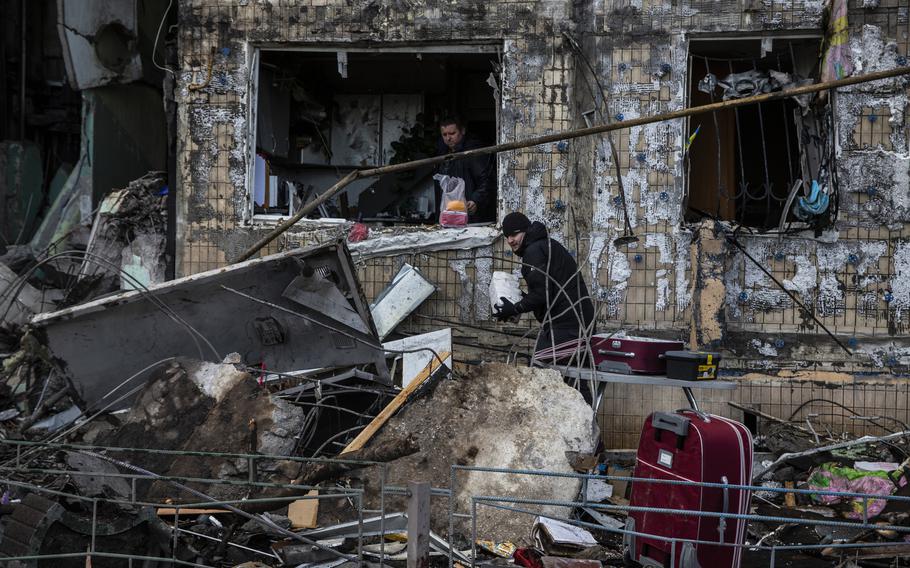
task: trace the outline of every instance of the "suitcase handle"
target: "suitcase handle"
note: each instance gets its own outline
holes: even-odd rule
[[[676,446],[678,450],[682,449],[687,435],[690,422],[689,418],[676,414],[672,414],[659,412],[655,412],[652,416],[652,425],[654,428],[654,434],[655,440],[660,441],[662,431],[666,430],[676,435]]]
[[[631,358],[635,357],[635,352],[624,352],[620,351],[608,350],[599,349],[598,352],[599,355],[607,355],[620,357]]]
[[[652,426],[656,429],[669,431],[681,437],[687,436],[690,423],[690,419],[684,416],[677,414],[659,412],[655,412],[652,416]]]

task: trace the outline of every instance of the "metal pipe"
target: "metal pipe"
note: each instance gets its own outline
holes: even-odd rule
[[[747,548],[751,550],[771,550],[772,547],[759,546],[750,544],[721,543],[714,541],[676,538],[624,529],[608,527],[598,524],[558,516],[500,504],[480,502],[486,506],[497,509],[544,517],[565,522],[582,528],[638,537],[645,537],[666,542],[673,542],[699,544],[735,548]],[[848,543],[839,543],[776,545],[777,550],[819,550],[839,548],[885,548],[895,546],[896,542],[872,542]],[[792,524],[796,520],[808,521],[808,519],[795,519],[790,516],[783,519]],[[880,525],[873,525],[869,528],[876,528]],[[472,504],[476,505],[478,501],[474,500]],[[858,523],[851,526],[858,527]],[[812,524],[810,521],[805,524]]]
[[[588,504],[587,507],[597,510],[635,512],[642,512],[652,514],[679,515],[703,518],[721,519],[722,518],[738,520],[781,523],[794,523],[794,517],[786,517],[746,514],[727,512],[699,511],[661,507],[652,507],[605,504]],[[577,508],[586,504],[576,501],[570,501],[487,496],[473,496],[472,500],[481,503],[506,503]],[[879,530],[892,530],[902,533],[910,533],[910,527],[906,526],[887,524],[870,524],[867,520],[861,523],[844,521],[829,520],[825,519],[801,519],[805,524],[813,526],[824,526],[854,528],[867,528]]]
[[[277,555],[264,552],[263,551],[248,547],[232,542],[227,542],[227,545],[230,546],[273,559],[282,560]],[[192,536],[217,542],[221,542],[221,539],[204,534],[185,529],[174,527],[177,532],[188,534]]]
[[[423,167],[460,159],[497,153],[583,137],[670,120],[775,100],[789,98],[834,89],[841,87],[910,74],[910,67],[899,67],[893,69],[842,79],[811,84],[783,91],[762,94],[696,107],[691,107],[672,112],[632,119],[617,123],[612,123],[545,135],[538,137],[401,163],[351,172],[311,202],[304,206],[293,216],[281,223],[232,262],[237,263],[248,259],[311,212],[334,196],[356,179],[414,170]]]
[[[869,495],[864,493],[788,488],[780,488],[750,485],[742,485],[707,482],[694,482],[686,480],[658,479],[622,476],[571,473],[538,470],[452,465],[452,470],[489,473],[497,473],[509,475],[527,475],[558,478],[577,479],[598,479],[608,481],[642,482],[669,485],[684,485],[688,487],[695,487],[757,491],[779,493],[789,493],[809,495],[818,495],[859,498]],[[876,499],[910,502],[910,497],[895,495],[873,495]]]
[[[77,444],[58,442],[49,442],[5,439],[0,441],[0,445],[40,447],[56,449],[82,450],[112,452],[135,452],[181,456],[206,457],[215,457],[235,459],[245,459],[251,457],[252,454],[227,452],[212,452],[189,450],[177,450],[150,448],[138,448]],[[323,458],[292,456],[286,456],[274,454],[257,454],[256,458],[275,460],[281,460],[305,463],[322,463],[369,466],[374,465],[381,465],[385,462],[339,458]]]
[[[147,561],[154,563],[163,563],[169,565],[173,564],[198,568],[214,568],[212,566],[184,560],[143,555],[133,554],[126,554],[110,552],[97,551],[93,552],[85,552],[37,555],[29,555],[5,557],[5,563],[17,561],[24,562],[35,560],[39,560],[44,561],[58,559],[69,559],[84,558],[87,560],[91,558],[104,558]]]

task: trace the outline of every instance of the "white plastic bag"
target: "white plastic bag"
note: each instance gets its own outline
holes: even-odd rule
[[[494,271],[491,280],[489,288],[489,298],[491,307],[494,314],[502,303],[501,298],[504,297],[514,304],[518,302],[522,299],[522,295],[519,285],[519,277],[515,274],[508,272],[498,271]],[[508,319],[508,321],[515,323],[520,319],[520,314]]]
[[[465,183],[462,178],[439,174],[435,174],[434,179],[439,182],[442,192],[439,224],[445,227],[465,226],[468,221],[467,207],[465,197]]]

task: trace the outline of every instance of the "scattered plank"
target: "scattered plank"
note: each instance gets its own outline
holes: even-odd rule
[[[442,364],[449,356],[450,352],[442,351],[438,358],[434,357],[422,371],[404,388],[396,396],[358,435],[341,453],[340,456],[362,449],[366,444],[378,431],[404,404],[407,400]]]

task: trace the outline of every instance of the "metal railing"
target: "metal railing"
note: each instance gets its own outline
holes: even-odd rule
[[[587,529],[606,532],[627,538],[636,536],[670,543],[671,563],[673,567],[678,547],[686,543],[746,549],[750,551],[770,551],[769,566],[774,567],[778,552],[812,550],[854,550],[893,547],[897,544],[906,544],[910,554],[910,543],[883,542],[879,543],[856,542],[780,545],[766,545],[759,543],[739,543],[668,537],[626,528],[617,528],[518,506],[525,505],[560,507],[572,509],[583,508],[599,511],[618,513],[642,512],[716,519],[724,519],[795,525],[810,527],[821,526],[897,532],[903,535],[910,535],[910,526],[869,522],[868,505],[871,500],[882,500],[888,502],[910,503],[910,497],[824,490],[671,480],[604,475],[452,465],[450,484],[452,495],[457,495],[457,473],[462,472],[475,472],[514,476],[536,476],[572,479],[580,481],[582,500],[569,501],[548,499],[532,499],[509,496],[467,495],[462,497],[470,502],[470,514],[456,512],[456,499],[450,499],[449,519],[450,541],[453,542],[455,518],[462,518],[471,520],[472,567],[476,561],[477,520],[481,506],[520,514],[538,516],[556,520]],[[595,502],[587,501],[587,483],[591,480],[614,481],[629,483],[651,483],[665,485],[813,496],[821,496],[861,500],[863,507],[863,519],[858,521],[800,518],[742,513],[701,511]]]
[[[180,559],[181,535],[213,539],[179,527],[182,513],[191,509],[222,508],[251,520],[285,537],[327,552],[340,560],[363,563],[364,514],[379,514],[379,535],[402,530],[386,531],[386,495],[409,496],[407,487],[387,485],[388,464],[344,459],[316,459],[269,455],[128,448],[2,440],[0,447],[15,447],[18,453],[25,449],[67,450],[96,455],[121,452],[164,454],[184,457],[241,459],[255,465],[260,459],[308,463],[332,463],[358,467],[377,466],[379,510],[365,508],[363,489],[319,487],[319,495],[305,495],[314,485],[149,474],[141,471],[77,471],[46,467],[34,467],[18,462],[0,467],[0,483],[11,489],[81,502],[91,513],[91,532],[86,550],[5,557],[5,561],[29,561],[88,557],[167,562],[177,565],[206,566]],[[910,504],[910,497],[838,491],[716,483],[518,469],[451,465],[449,487],[432,488],[431,497],[448,499],[448,553],[450,566],[467,559],[455,548],[460,534],[469,533],[471,545],[470,565],[477,563],[478,518],[489,508],[516,514],[546,517],[587,529],[629,538],[646,538],[667,543],[673,560],[683,544],[720,546],[770,552],[770,567],[783,551],[856,551],[892,547],[903,542],[827,542],[816,544],[764,544],[764,538],[756,542],[728,542],[682,538],[648,533],[632,527],[604,525],[542,511],[542,507],[559,507],[571,510],[583,508],[599,512],[624,514],[645,512],[668,515],[812,527],[830,527],[885,531],[910,536],[910,526],[874,522],[868,516],[868,505],[873,500]],[[593,502],[587,499],[587,484],[593,480],[624,483],[653,483],[671,487],[678,486],[849,499],[862,504],[864,518],[854,521],[825,518],[814,519],[736,512],[693,511],[666,507],[645,507],[627,504]],[[248,513],[242,508],[264,503],[283,504],[302,499],[347,499],[353,507],[357,525],[357,554],[342,552],[298,532],[281,528],[266,516]],[[99,550],[96,541],[100,505],[106,504],[175,509],[172,514],[158,515],[171,531],[171,558]],[[472,473],[496,475],[558,478],[577,483],[582,498],[567,500],[472,494],[459,484],[459,476]],[[83,496],[69,491],[40,486],[35,479],[61,475],[121,479],[129,482],[131,490],[128,498]],[[293,488],[298,494],[237,499],[214,499],[204,492],[186,487],[187,483],[203,485],[279,490]],[[173,503],[138,498],[136,483],[151,481],[171,484],[178,489],[188,491],[194,499]],[[278,561],[277,556],[232,542],[226,543]],[[470,531],[456,531],[456,519],[470,523]],[[380,558],[385,558],[384,538],[380,538]],[[469,507],[459,511],[459,504]]]

